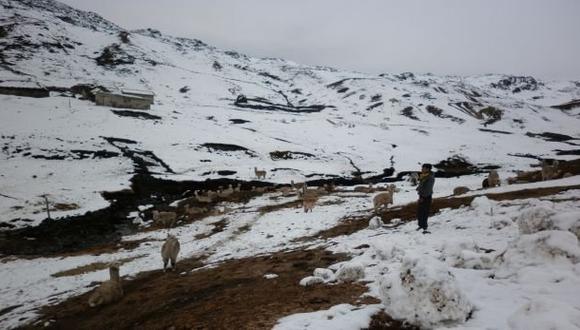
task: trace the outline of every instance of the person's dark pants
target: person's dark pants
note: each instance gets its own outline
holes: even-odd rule
[[[428,196],[430,197],[423,197],[419,199],[417,212],[418,226],[423,229],[427,231],[428,225],[427,221],[430,211],[430,209],[432,201],[432,196]]]

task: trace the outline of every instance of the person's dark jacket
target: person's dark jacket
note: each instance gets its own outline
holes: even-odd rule
[[[426,177],[421,176],[419,182],[419,183],[416,189],[420,197],[428,197],[432,195],[433,193],[433,188],[435,180],[434,174],[433,173],[429,173]]]

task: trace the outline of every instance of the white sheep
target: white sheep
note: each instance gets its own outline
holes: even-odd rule
[[[88,301],[90,307],[95,307],[101,305],[108,304],[121,299],[123,295],[123,291],[119,274],[119,263],[112,263],[109,268],[110,279],[102,283],[91,295]]]
[[[174,235],[168,234],[168,235],[161,249],[161,254],[163,261],[163,269],[165,272],[169,261],[171,261],[171,270],[175,270],[177,256],[180,250],[180,243]]]
[[[171,211],[169,212],[160,212],[156,210],[153,210],[152,213],[154,222],[162,225],[168,228],[174,226],[176,222],[177,217],[176,213]]]
[[[373,204],[375,212],[378,212],[381,207],[384,206],[388,206],[389,204],[393,204],[393,197],[396,189],[395,185],[392,184],[387,187],[387,191],[385,192],[380,193],[374,196],[373,200]]]
[[[213,199],[209,194],[209,192],[208,191],[208,195],[204,196],[200,195],[198,191],[196,190],[194,193],[195,198],[198,202],[205,203],[210,203],[214,200]]]

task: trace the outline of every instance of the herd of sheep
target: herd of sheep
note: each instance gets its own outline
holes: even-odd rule
[[[286,186],[276,188],[264,187],[252,187],[250,191],[260,193],[272,191],[280,192],[284,197],[294,192],[302,201],[304,212],[311,212],[321,196],[335,191],[335,185],[328,184],[315,188],[309,188],[306,183],[296,183],[292,180],[290,187]],[[92,307],[107,304],[119,300],[124,295],[119,274],[119,263],[112,263],[109,268],[110,279],[102,283],[90,296],[88,304]],[[373,207],[376,214],[383,208],[393,204],[393,197],[397,189],[393,183],[384,187],[374,187],[370,184],[366,186],[355,187],[354,192],[372,193],[379,192],[373,198]],[[180,250],[180,244],[175,236],[169,233],[161,249],[161,255],[163,262],[163,268],[165,272],[169,264],[171,270],[175,270],[177,257]],[[227,189],[210,190],[203,193],[196,191],[192,199],[201,204],[210,204],[219,198],[224,199],[242,191],[239,183],[235,188],[231,184]],[[544,160],[541,164],[541,180],[548,180],[571,176],[570,172],[563,174],[559,168],[559,164],[556,160],[550,165]],[[175,211],[163,211],[153,210],[152,216],[155,223],[167,228],[173,227],[179,218]],[[496,170],[491,170],[482,184],[482,188],[496,187],[501,185],[500,178]],[[208,207],[199,207],[184,203],[183,208],[185,216],[190,216],[208,212]],[[461,195],[471,190],[467,187],[461,186],[453,189],[453,195]],[[263,179],[266,175],[266,171],[254,168],[256,177]],[[417,185],[418,177],[415,173],[409,176],[409,182],[413,185]],[[511,178],[506,181],[511,184],[518,182]]]

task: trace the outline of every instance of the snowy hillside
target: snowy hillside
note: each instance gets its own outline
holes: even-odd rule
[[[199,40],[172,37],[150,29],[128,31],[100,17],[51,0],[0,0],[0,275],[0,328],[18,327],[39,318],[32,326],[77,327],[82,321],[85,328],[122,327],[168,328],[197,321],[201,328],[231,328],[245,323],[249,328],[310,329],[365,329],[381,313],[423,328],[466,326],[476,329],[529,329],[530,323],[564,330],[580,327],[578,219],[580,179],[578,161],[580,138],[580,81],[559,82],[495,74],[465,77],[406,73],[369,74],[302,65],[281,59],[249,57],[236,52],[217,49]],[[415,190],[402,178],[425,162],[434,163],[437,176],[432,236],[425,236],[413,230]],[[105,275],[107,262],[120,260],[122,280],[130,282],[121,304],[87,311],[86,296]],[[152,222],[152,209],[177,211],[180,225],[170,230],[182,243],[178,273],[161,274],[159,250],[168,230]],[[98,89],[116,93],[126,89],[153,91],[155,100],[148,111],[95,105],[93,92]],[[292,182],[337,183],[337,190],[322,192],[313,213],[303,213],[294,190],[251,190],[252,186],[288,185]],[[395,204],[375,219],[371,212],[373,192],[353,191],[352,184],[396,182]],[[536,171],[526,183],[505,187],[506,179],[524,171],[535,171],[539,160],[561,160],[571,177],[541,182]],[[193,201],[193,190],[207,190],[239,183],[242,190],[205,205]],[[31,87],[49,90],[49,97],[5,96],[3,89]],[[485,191],[477,190],[490,169],[497,169],[505,185]],[[216,310],[215,294],[240,298]],[[448,198],[459,185],[475,190],[460,197]],[[267,170],[266,178],[258,181],[253,168]],[[53,221],[46,219],[45,202],[49,202]],[[190,203],[199,207],[194,215],[185,212]],[[219,325],[202,323],[212,318],[221,320]],[[165,307],[177,311],[165,319]],[[135,301],[142,302],[142,310],[135,311]]]
[[[422,162],[436,163],[454,156],[463,157],[473,164],[498,165],[504,173],[534,165],[536,160],[509,156],[518,153],[553,159],[556,150],[571,149],[570,143],[545,142],[542,138],[525,135],[549,132],[580,138],[578,110],[563,111],[548,107],[580,98],[580,84],[576,82],[541,82],[529,77],[490,76],[463,77],[402,74],[371,75],[319,67],[309,67],[278,59],[255,59],[230,51],[218,50],[200,41],[171,37],[152,30],[131,31],[125,44],[120,36],[122,29],[96,15],[83,12],[53,1],[3,1],[0,22],[6,35],[0,39],[2,53],[0,77],[4,84],[27,79],[56,90],[64,90],[79,84],[90,84],[110,89],[131,88],[151,90],[156,94],[155,104],[148,113],[153,117],[126,117],[67,92],[52,92],[50,98],[37,99],[1,95],[2,181],[3,193],[33,203],[36,196],[49,192],[59,202],[78,203],[81,212],[105,205],[97,192],[127,186],[131,163],[104,136],[136,141],[127,147],[150,151],[168,166],[154,168],[158,174],[176,179],[202,180],[221,177],[218,171],[232,171],[228,178],[248,179],[253,176],[253,166],[269,170],[268,180],[273,182],[353,175],[359,168],[364,177],[382,174],[384,169],[394,167],[395,173],[413,170]],[[29,206],[14,211],[15,200],[2,200],[1,216],[5,219],[40,219]],[[240,94],[282,106],[255,110],[247,106],[265,104],[249,101],[245,108],[233,104]],[[226,144],[238,146],[231,151],[216,152],[212,144]],[[318,112],[300,112],[299,106],[323,105]],[[290,151],[291,160],[274,158],[271,152]],[[81,160],[97,151],[106,151],[108,156]],[[74,150],[89,150],[84,157]],[[82,177],[83,187],[74,184]],[[72,165],[86,162],[89,166]]]

